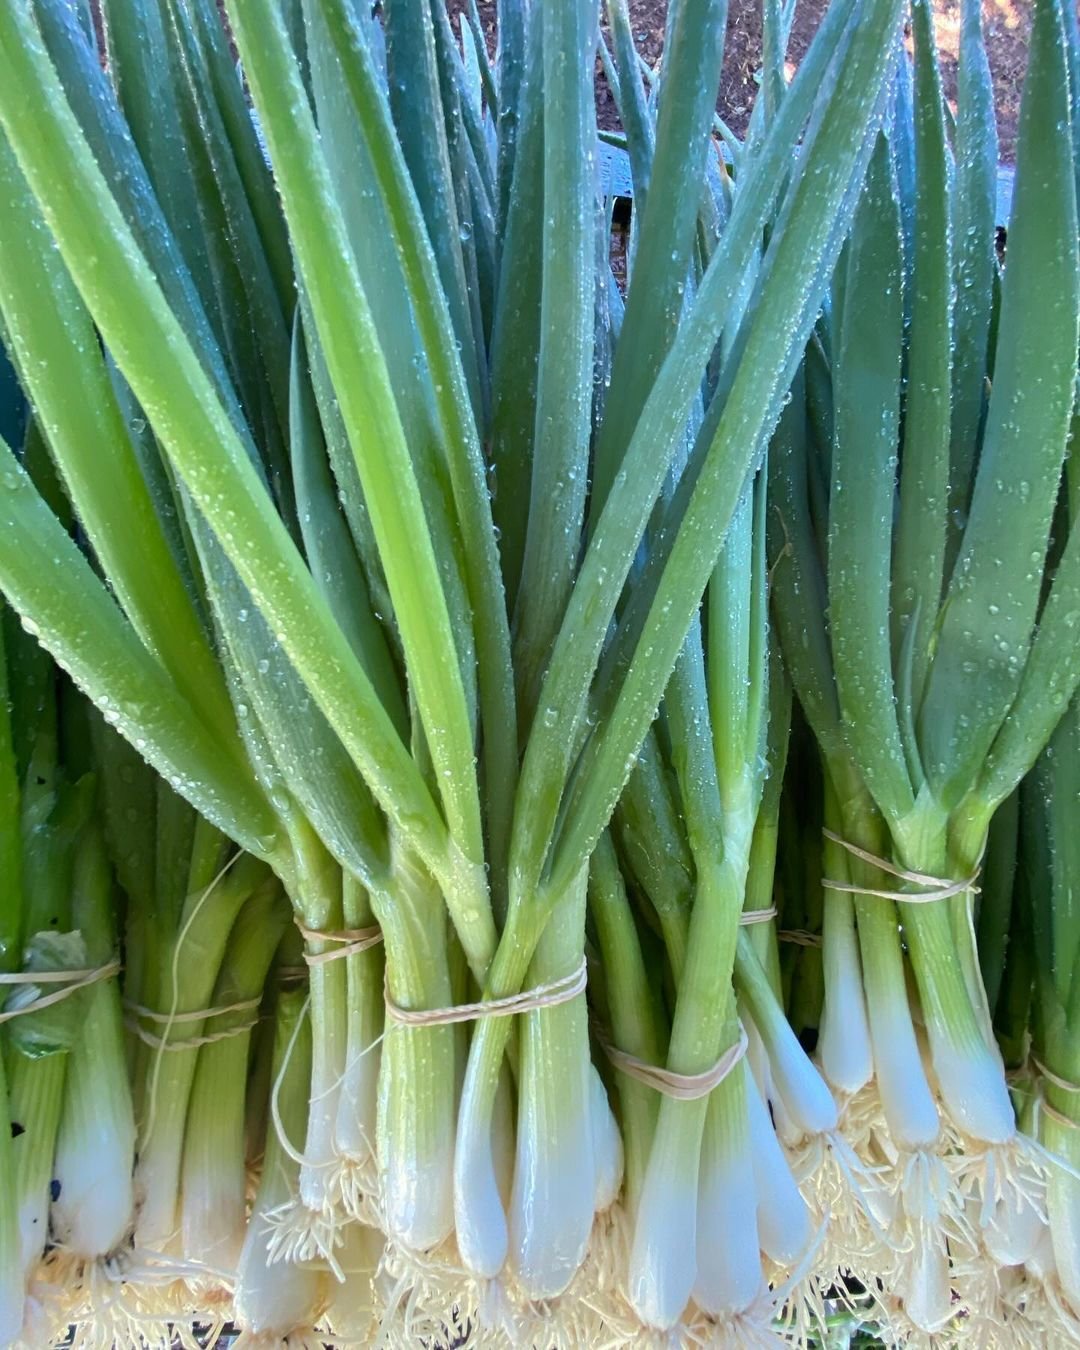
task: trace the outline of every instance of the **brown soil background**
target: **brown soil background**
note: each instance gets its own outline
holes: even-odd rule
[[[1017,119],[1026,62],[1032,0],[983,0],[984,31],[995,91],[1001,159],[1006,164],[1014,161]],[[761,0],[730,0],[723,72],[717,110],[734,131],[741,134],[749,117],[756,88],[754,77],[761,60]],[[959,0],[932,0],[945,95],[954,102],[960,13]],[[629,0],[632,30],[640,53],[653,64],[662,56],[667,0]],[[788,55],[789,72],[794,69],[808,45],[826,8],[827,0],[799,0]],[[618,119],[611,93],[598,66],[596,86],[599,125],[607,129],[618,128]],[[495,50],[495,0],[479,0],[479,10],[490,49]],[[464,0],[446,0],[452,15],[465,8]]]

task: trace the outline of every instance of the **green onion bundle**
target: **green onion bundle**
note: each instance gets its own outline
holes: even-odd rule
[[[994,255],[992,149],[985,125],[966,104],[956,122],[956,175],[951,174],[929,16],[915,7],[915,85],[909,124],[897,121],[878,141],[850,239],[773,456],[780,506],[774,528],[776,600],[788,668],[821,751],[827,790],[821,1060],[829,1080],[855,1103],[868,1091],[879,1106],[868,1123],[865,1100],[850,1113],[868,1159],[895,1169],[899,1185],[881,1218],[894,1229],[906,1305],[917,1324],[934,1331],[955,1316],[953,1271],[970,1261],[977,1282],[985,1251],[1010,1267],[1027,1258],[1041,1226],[1042,1166],[1018,1133],[980,972],[973,895],[990,823],[1050,735],[1073,685],[1072,564],[1067,516],[1050,548],[1073,405],[1077,340],[1077,235],[1073,147],[1057,130],[1069,122],[1065,28],[1049,7],[1038,14],[1024,99],[1016,186],[1004,269]],[[985,96],[985,61],[967,23],[963,93],[972,103]],[[905,193],[913,245],[904,250]]]
[[[912,6],[913,62],[903,48],[901,0],[833,0],[793,79],[784,74],[795,1],[763,0],[761,90],[744,142],[715,116],[727,15],[724,0],[673,0],[662,68],[641,69],[625,0],[609,0],[606,45],[595,0],[499,0],[497,52],[489,54],[474,4],[456,33],[439,0],[226,0],[102,0],[99,26],[80,0],[6,0],[0,32],[0,332],[29,414],[20,445],[0,444],[0,588],[5,596],[0,733],[2,1080],[0,1135],[0,1343],[194,1344],[233,1322],[248,1345],[471,1339],[493,1344],[831,1344],[863,1322],[890,1344],[938,1331],[957,1342],[995,1321],[1067,1338],[1080,1316],[1070,821],[1075,811],[1075,398],[1080,309],[1076,206],[1080,42],[1062,0],[1037,0],[1005,265],[995,250],[993,118],[977,3],[964,4],[957,117],[944,104],[926,0]],[[624,290],[614,280],[592,87],[597,46],[620,111],[635,194]]]

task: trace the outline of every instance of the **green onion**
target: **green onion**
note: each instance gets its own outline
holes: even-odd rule
[[[0,462],[0,972],[8,981],[0,1102],[0,1344],[76,1323],[75,1340],[156,1342],[229,1317],[246,1341],[491,1339],[516,1344],[633,1344],[650,1338],[827,1346],[856,1316],[891,1345],[997,1323],[1067,1340],[1079,1315],[1070,876],[1080,585],[1076,458],[1080,280],[1075,17],[1057,0],[1036,0],[1004,263],[994,228],[996,133],[979,6],[963,0],[956,119],[946,110],[928,2],[914,0],[908,60],[899,0],[833,0],[790,82],[784,72],[796,6],[763,0],[760,93],[741,142],[716,113],[728,9],[723,0],[671,0],[661,66],[641,62],[625,0],[608,0],[609,52],[596,0],[500,0],[494,59],[472,0],[455,28],[441,0],[295,0],[102,0],[100,30],[68,0],[9,0],[0,19],[0,338],[19,388]],[[622,118],[635,195],[624,295],[610,266],[612,202],[599,191],[594,79],[598,51]],[[51,975],[99,976],[40,1006]]]
[[[252,1210],[237,1270],[235,1311],[244,1326],[255,1336],[267,1334],[282,1338],[295,1331],[307,1332],[318,1315],[322,1298],[323,1274],[318,1268],[270,1260],[268,1243],[276,1210],[295,1199],[298,1182],[297,1165],[282,1142],[292,1140],[292,1148],[303,1135],[311,1070],[311,1038],[303,990],[282,991],[275,1020],[273,1076],[277,1115],[274,1129],[269,1133],[261,1180]],[[281,1139],[276,1132],[280,1120]]]
[[[64,1099],[52,1172],[56,1182],[50,1216],[52,1234],[60,1246],[88,1263],[112,1256],[128,1235],[134,1210],[133,1178],[136,1136],[133,1102],[127,1075],[120,996],[116,979],[93,984],[82,997],[81,1027],[68,1058]],[[102,968],[113,959],[117,941],[112,886],[106,851],[99,831],[90,826],[80,843],[73,867],[72,922],[84,939],[88,966]]]

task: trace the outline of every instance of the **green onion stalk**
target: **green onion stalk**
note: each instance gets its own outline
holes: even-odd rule
[[[1034,1089],[1038,1095],[1028,1119],[1047,1151],[1047,1210],[1050,1244],[1035,1267],[1044,1284],[1061,1291],[1075,1316],[1080,1308],[1080,1283],[1077,1245],[1080,1184],[1078,1176],[1075,1009],[1074,976],[1076,965],[1075,923],[1070,891],[1075,873],[1077,707],[1074,700],[1023,788],[1021,866],[1026,874],[1036,959],[1034,977],[1037,1014],[1032,1018],[1030,1051],[1035,1072]]]
[[[381,1186],[380,1200],[385,1231],[410,1251],[423,1252],[438,1246],[453,1232],[452,1190],[458,1047],[453,1026],[416,1027],[393,1021],[387,1013],[382,1039],[375,1117],[369,1121],[368,1147],[376,1146]],[[442,895],[425,870],[405,853],[395,866],[392,892],[372,891],[372,905],[381,922],[386,948],[387,991],[397,1006],[413,1011],[451,1007],[456,1001],[448,953],[450,935]]]
[[[72,919],[84,939],[89,968],[113,972],[74,996],[78,1026],[69,1055],[50,1183],[49,1244],[45,1258],[33,1273],[24,1337],[53,1341],[73,1323],[99,1318],[112,1292],[109,1272],[113,1262],[125,1260],[135,1219],[134,1169],[136,1138],[135,1111],[125,1043],[118,954],[117,891],[99,822],[91,820],[74,853],[71,883]],[[126,1326],[121,1312],[114,1326]]]
[[[542,679],[572,588],[584,522],[594,413],[594,373],[605,335],[596,310],[598,259],[594,178],[596,131],[590,72],[596,41],[596,5],[539,6],[527,20],[522,115],[495,318],[510,360],[537,362],[526,409],[530,422],[511,420],[516,369],[493,361],[493,459],[499,479],[497,500],[516,489],[515,475],[529,474],[527,518],[511,495],[506,501],[504,568],[513,602],[514,660],[519,727],[524,741],[539,727],[551,735],[560,718],[543,700]],[[594,1089],[585,1000],[581,997],[524,1014],[518,1042],[517,1121],[513,1181],[505,1218],[496,1191],[484,1195],[493,1208],[482,1237],[485,1273],[496,1274],[504,1260],[530,1299],[549,1298],[566,1290],[586,1257],[596,1211],[608,1207],[621,1181],[621,1147],[605,1096]],[[512,864],[507,936],[529,910],[529,935],[518,952],[525,965],[513,982],[518,989],[574,979],[584,954],[587,870],[581,865],[544,898],[518,889]],[[468,1171],[491,1166],[490,1145],[459,1125],[457,1196]],[[529,327],[516,286],[540,285],[538,321]],[[459,1243],[470,1267],[478,1235],[459,1226]],[[540,258],[525,257],[536,232],[541,240]],[[472,1040],[484,1037],[492,1023],[480,1022]],[[520,283],[512,274],[519,266],[528,269]]]
[[[278,885],[272,879],[249,898],[235,919],[212,997],[213,1006],[224,1010],[210,1021],[203,1036],[205,1043],[176,1053],[197,1055],[184,1133],[180,1207],[181,1251],[215,1269],[235,1270],[245,1236],[247,1171],[243,1143],[243,1128],[250,1038],[270,966],[288,919],[288,910]]]
[[[821,810],[823,795],[817,748],[797,703],[793,703],[790,677],[783,681],[785,705],[770,717],[770,728],[780,724],[786,745],[770,745],[770,761],[785,764],[784,779],[778,784],[770,774],[762,809],[763,819],[774,822],[776,834],[775,887],[773,901],[777,909],[776,971],[769,971],[802,1045],[815,1051],[820,1041],[824,983],[821,941],[823,915]],[[780,665],[778,653],[772,667]]]
[[[300,1167],[292,1155],[304,1135],[311,1078],[311,1031],[304,989],[280,990],[276,1003],[273,1063],[274,1099],[277,1105],[275,1128],[268,1133],[263,1168],[238,1263],[233,1309],[250,1346],[281,1341],[293,1333],[310,1333],[322,1311],[328,1272],[321,1262],[281,1262],[272,1260],[271,1247],[276,1213],[297,1200]]]
[[[101,1263],[118,1251],[130,1233],[134,1218],[135,1115],[127,1064],[119,983],[116,978],[95,983],[84,992],[78,1036],[69,1055],[53,1171],[55,1182],[50,1213],[51,1238],[63,1252],[86,1264]],[[92,823],[79,841],[74,860],[72,883],[72,923],[82,936],[90,969],[102,969],[115,959],[118,946],[114,885],[102,832]]]
[[[585,1002],[579,997],[564,1005],[526,1014],[520,1036],[521,1074],[518,1089],[517,1139],[512,1188],[507,1216],[510,1268],[532,1298],[550,1297],[566,1289],[585,1257],[596,1211],[611,1204],[621,1181],[621,1140],[605,1126],[610,1112],[605,1094],[594,1097]],[[583,947],[586,901],[586,878],[580,875],[555,907],[528,969],[527,984],[540,985],[572,975]]]
[[[21,1241],[21,1266],[24,1282],[30,1278],[48,1242],[50,1196],[54,1189],[54,1159],[62,1112],[69,1057],[79,1034],[82,991],[49,1007],[12,1018],[5,1032],[10,1079],[9,1100],[14,1141],[15,1184],[7,1200],[16,1207]],[[85,940],[72,926],[72,885],[76,846],[89,818],[92,796],[91,785],[84,780],[74,787],[57,776],[50,789],[24,794],[24,857],[22,873],[25,890],[23,971],[28,974],[88,969]],[[8,1013],[44,997],[54,989],[44,982],[18,985],[4,1004]],[[30,766],[36,778],[42,763],[35,757]]]
[[[380,1040],[383,1030],[383,984],[384,954],[376,944],[362,951],[355,951],[344,957],[347,989],[346,1006],[345,1075],[340,1094],[335,1134],[340,1152],[356,1161],[351,1171],[363,1175],[363,1169],[376,1155],[377,1107],[381,1059]],[[361,932],[372,929],[374,917],[368,892],[354,878],[343,872],[342,912],[346,930]],[[357,1213],[362,1203],[361,1195],[345,1196],[346,1212]]]
[[[758,1226],[761,1251],[776,1266],[794,1268],[813,1244],[813,1205],[800,1199],[793,1168],[798,1155],[790,1162],[783,1146],[805,1145],[806,1137],[798,1128],[781,1092],[773,1087],[771,1066],[755,1022],[749,1019],[750,1041],[749,1061],[754,1069],[747,1096],[755,1182],[758,1194]],[[770,641],[769,672],[770,702],[768,718],[767,770],[756,818],[745,893],[745,910],[761,916],[775,906],[786,915],[787,909],[775,871],[780,831],[782,784],[786,775],[792,709],[790,683],[780,663],[778,645]],[[739,938],[735,967],[744,988],[752,986],[764,995],[763,972],[774,997],[767,1006],[784,1005],[777,920],[757,918]],[[816,1074],[804,1069],[797,1075],[805,1082],[807,1099],[817,1098],[828,1108],[815,1086]],[[794,1065],[800,1062],[789,1037],[784,1036],[784,1052]],[[801,1120],[815,1124],[809,1110],[802,1108]]]

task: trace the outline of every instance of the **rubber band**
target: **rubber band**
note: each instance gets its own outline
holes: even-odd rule
[[[1080,1130],[1080,1121],[1073,1120],[1052,1106],[1041,1093],[1036,1094],[1035,1109],[1035,1120],[1037,1125],[1038,1115],[1044,1115],[1062,1127],[1073,1130]]]
[[[184,1039],[172,1040],[154,1035],[140,1024],[140,1019],[167,1026],[203,1022],[234,1012],[247,1012],[260,1007],[263,998],[259,996],[229,1004],[184,1012],[162,1013],[128,1000],[124,1000],[124,1007],[135,1015],[124,1019],[124,1026],[152,1049],[171,1052],[193,1049],[244,1034],[257,1024],[258,1019],[249,1019],[222,1030]]]
[[[769,922],[777,916],[777,907],[773,905],[766,908],[741,911],[739,922],[740,926],[749,926],[760,923]]]
[[[682,1101],[698,1100],[710,1094],[734,1069],[745,1056],[750,1045],[746,1029],[740,1024],[739,1040],[726,1050],[709,1069],[695,1074],[682,1074],[648,1062],[619,1049],[611,1043],[601,1028],[596,1028],[598,1039],[608,1059],[622,1073],[672,1099]]]
[[[1030,1056],[1030,1065],[1040,1077],[1036,1081],[1034,1093],[1034,1124],[1037,1129],[1039,1115],[1045,1115],[1061,1127],[1072,1130],[1080,1130],[1080,1122],[1065,1115],[1046,1100],[1044,1089],[1044,1081],[1064,1092],[1072,1094],[1080,1094],[1080,1086],[1058,1075],[1035,1057]]]
[[[65,971],[17,972],[0,974],[0,985],[27,986],[56,983],[64,983],[66,987],[34,999],[20,1006],[0,1011],[0,1024],[59,1003],[73,994],[100,981],[114,977],[121,970],[121,963],[117,958],[97,968]]]
[[[383,939],[381,928],[374,926],[356,929],[345,929],[334,931],[322,931],[308,928],[298,916],[294,916],[294,922],[306,942],[317,942],[337,944],[328,951],[319,953],[304,952],[303,958],[306,965],[310,968],[365,951],[381,943]]]
[[[1058,1075],[1047,1067],[1043,1062],[1032,1056],[1031,1061],[1040,1076],[1062,1091],[1072,1094],[1080,1094],[1080,1085]]]
[[[824,889],[857,895],[870,896],[907,904],[919,904],[948,899],[971,891],[978,892],[979,865],[970,877],[959,881],[952,881],[901,867],[844,839],[826,827],[823,831],[823,836],[859,859],[892,876],[925,888],[920,892],[877,889],[857,884],[824,879],[821,883]]]
[[[494,1017],[512,1016],[527,1012],[543,1010],[570,1001],[586,990],[588,976],[585,957],[571,975],[539,985],[516,995],[431,1010],[415,1010],[403,1008],[394,1001],[384,980],[384,994],[387,1014],[391,1019],[403,1025],[416,1027],[450,1025]]]
[[[820,948],[823,944],[822,935],[805,930],[797,929],[778,930],[777,937],[778,941],[808,948]]]
[[[235,1011],[247,1011],[260,1006],[263,997],[259,996],[231,1004],[180,1013],[160,1013],[129,1000],[124,999],[124,1007],[141,1019],[161,1024],[191,1023],[208,1020]]]
[[[251,1031],[258,1023],[258,1019],[251,1019],[210,1034],[173,1041],[169,1041],[157,1036],[143,1028],[135,1018],[125,1019],[125,1027],[151,1048],[163,1052],[181,1052],[233,1038]]]

